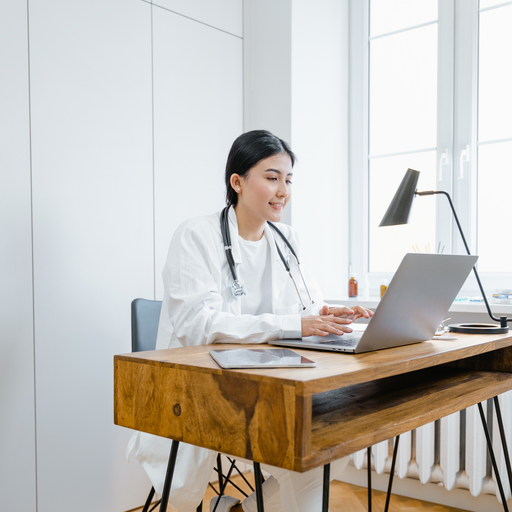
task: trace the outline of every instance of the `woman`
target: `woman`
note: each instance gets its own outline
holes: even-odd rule
[[[268,222],[278,223],[291,195],[292,172],[295,156],[287,144],[267,131],[259,130],[246,133],[237,138],[229,153],[225,175],[227,207],[223,212],[186,221],[177,230],[172,239],[166,264],[163,271],[164,295],[156,349],[215,343],[262,343],[281,338],[293,338],[351,332],[349,324],[361,317],[369,318],[373,313],[363,308],[327,307],[315,282],[305,269],[303,280],[291,250],[282,237]],[[272,476],[263,485],[266,512],[313,512],[321,509],[322,468],[301,474],[262,465]],[[182,512],[193,512],[200,503],[209,480],[217,453],[181,443],[169,501]],[[169,440],[141,433],[137,440],[137,456],[158,492],[162,489],[170,446]],[[256,511],[256,502],[253,495],[240,504],[234,498],[224,497],[217,507],[218,512]],[[278,228],[296,252],[299,248],[297,236],[292,227],[279,223]],[[331,463],[331,478],[335,478],[346,465],[347,458]],[[298,290],[285,269],[279,250],[291,267]],[[221,223],[230,236],[230,245],[223,239]]]

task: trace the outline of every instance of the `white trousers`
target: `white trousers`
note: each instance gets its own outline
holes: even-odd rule
[[[265,512],[322,512],[323,485],[323,466],[304,473],[300,473],[262,464],[261,468],[272,475],[263,483],[264,507]],[[331,463],[330,472],[330,479],[332,480],[338,477],[347,465],[349,460],[348,456]],[[252,494],[241,503],[245,512],[257,512],[256,492]]]

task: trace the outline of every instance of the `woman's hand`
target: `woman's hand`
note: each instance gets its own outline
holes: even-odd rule
[[[318,315],[305,316],[301,318],[302,333],[302,337],[313,336],[311,335],[324,336],[331,334],[342,335],[353,331],[347,325],[362,317],[369,318],[373,317],[373,312],[360,306],[356,306],[352,308],[344,307],[333,307],[329,308],[327,305],[322,307]]]
[[[306,337],[315,335],[320,336],[326,336],[330,334],[343,335],[345,332],[348,333],[352,332],[352,329],[346,325],[352,323],[351,319],[336,317],[332,314],[328,314],[328,307],[326,314],[322,314],[325,308],[323,308],[320,315],[313,315],[301,317],[302,337]]]
[[[323,306],[319,314],[322,315],[332,315],[337,318],[342,318],[350,320],[350,322],[353,322],[360,318],[365,318],[369,319],[373,316],[373,312],[361,306],[354,306],[353,308],[343,307],[333,307]]]

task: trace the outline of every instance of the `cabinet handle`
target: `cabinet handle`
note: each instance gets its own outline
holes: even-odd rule
[[[459,179],[463,179],[464,177],[464,164],[469,162],[470,160],[470,146],[466,145],[465,149],[461,150],[460,154],[459,165]]]
[[[440,154],[438,166],[438,176],[437,180],[442,182],[443,168],[443,167],[449,163],[448,156],[448,150],[446,147],[441,154]]]

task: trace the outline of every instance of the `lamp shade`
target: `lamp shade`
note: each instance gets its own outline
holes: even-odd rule
[[[419,171],[414,170],[409,168],[406,173],[389,206],[379,226],[379,227],[406,224],[408,223],[409,218],[419,176]]]

